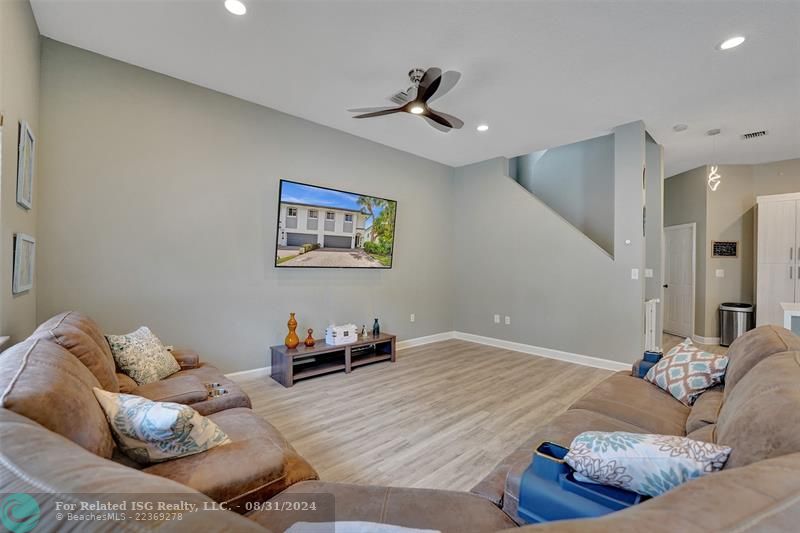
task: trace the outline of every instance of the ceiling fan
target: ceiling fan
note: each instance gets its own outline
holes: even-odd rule
[[[440,131],[447,133],[453,129],[460,129],[465,123],[457,117],[432,109],[428,104],[446,94],[454,87],[461,77],[460,73],[456,71],[447,71],[443,73],[441,69],[436,67],[432,67],[426,70],[415,68],[408,73],[412,85],[405,91],[392,96],[391,100],[401,105],[397,107],[381,107],[349,109],[348,111],[359,114],[352,117],[358,119],[377,117],[404,112],[422,117],[433,127]]]

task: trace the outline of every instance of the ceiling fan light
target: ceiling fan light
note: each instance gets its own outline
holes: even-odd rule
[[[409,109],[410,113],[417,115],[421,114],[425,111],[423,106],[422,106],[418,104],[413,106]]]

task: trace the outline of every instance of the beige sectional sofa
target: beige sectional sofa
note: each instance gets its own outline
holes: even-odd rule
[[[131,393],[148,397],[154,400],[186,403],[213,420],[231,439],[232,443],[205,452],[144,467],[130,460],[118,451],[103,411],[94,396],[93,386],[118,393],[127,376],[117,373],[108,343],[98,325],[86,316],[73,312],[67,312],[46,321],[25,341],[5,351],[0,357],[0,387],[3,408],[25,416],[51,431],[68,439],[101,458],[112,460],[129,469],[135,469],[183,484],[233,509],[241,508],[246,502],[265,501],[297,481],[317,479],[316,472],[269,423],[250,409],[250,400],[243,391],[214,367],[200,363],[195,353],[173,352],[185,369],[158,383],[132,388]],[[225,396],[209,399],[204,381],[223,383],[230,391]],[[189,394],[202,388],[202,394]]]
[[[795,531],[800,519],[800,339],[782,328],[762,327],[748,333],[729,347],[730,364],[725,387],[705,393],[691,409],[649,384],[623,373],[616,373],[535,434],[473,489],[473,493],[357,485],[317,481],[313,468],[269,424],[245,407],[234,407],[209,414],[234,442],[199,454],[138,470],[115,460],[114,443],[90,388],[101,384],[84,352],[74,353],[66,341],[43,337],[41,331],[0,355],[0,493],[34,492],[43,514],[36,531],[52,531],[72,528],[82,531],[283,531],[297,521],[359,520],[462,533],[501,531],[610,531],[689,532],[733,530],[740,531]],[[627,510],[598,519],[555,522],[518,528],[516,509],[520,473],[530,463],[533,447],[545,439],[568,445],[574,436],[585,430],[616,430],[686,434],[731,446],[734,450],[724,470],[691,482]],[[53,520],[55,502],[88,493],[101,494],[112,503],[146,493],[162,499],[184,499],[209,508],[209,512],[187,513],[178,521],[155,517],[134,522],[91,522],[67,524]],[[323,514],[298,506],[296,502],[317,501],[322,495],[329,499],[330,513]],[[247,516],[214,507],[214,502],[229,504]]]

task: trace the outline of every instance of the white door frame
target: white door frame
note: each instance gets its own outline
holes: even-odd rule
[[[691,336],[693,339],[695,335],[696,295],[697,274],[696,265],[696,223],[690,223],[667,226],[664,227],[664,247],[666,255],[666,235],[667,231],[691,228],[692,232],[692,248],[691,252],[692,262],[692,277],[691,304]],[[674,333],[664,329],[664,332],[674,334]],[[664,283],[669,283],[665,278]],[[665,269],[663,274],[666,274]],[[666,320],[663,321],[666,325]]]

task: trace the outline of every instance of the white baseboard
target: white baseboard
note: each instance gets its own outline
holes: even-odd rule
[[[572,363],[597,368],[616,371],[621,370],[630,370],[631,364],[590,356],[530,345],[494,338],[456,331],[450,331],[409,339],[397,342],[396,347],[397,351],[453,339],[457,339],[480,344]],[[235,380],[270,376],[271,366],[258,368],[225,374],[228,378]],[[696,341],[708,345],[708,338],[694,336],[701,340]]]
[[[225,374],[226,377],[235,381],[247,378],[269,377],[271,373],[271,366],[264,367],[241,371],[234,372]]]
[[[428,344],[448,340],[455,338],[455,332],[451,331],[444,332],[421,337],[398,341],[396,345],[396,350],[398,351]]]
[[[705,337],[696,334],[692,336],[692,340],[697,343],[709,345],[719,345],[720,341],[720,337]]]
[[[515,342],[456,331],[454,338],[476,343],[544,357],[596,368],[616,371],[621,370],[630,370],[632,364],[619,362],[601,358],[530,345]]]

